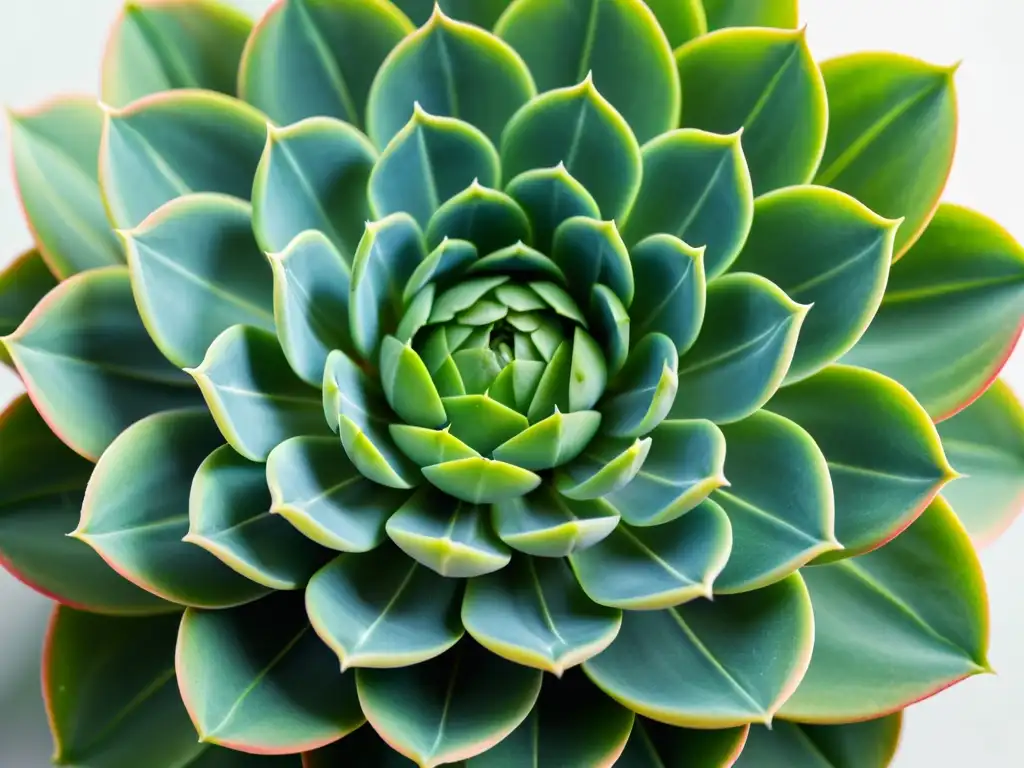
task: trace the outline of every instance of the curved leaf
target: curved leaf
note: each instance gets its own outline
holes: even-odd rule
[[[668,415],[677,392],[678,355],[671,339],[661,333],[649,333],[632,350],[624,368],[612,382],[607,397],[602,401],[603,433],[613,437],[637,438],[650,433]]]
[[[684,765],[689,761],[704,768],[731,768],[743,750],[751,726],[741,726],[725,729],[691,729],[675,727],[638,717],[621,758],[616,764],[617,768],[661,768],[673,765]]]
[[[924,230],[935,211],[952,166],[957,134],[957,109],[953,78],[956,67],[938,67],[907,56],[889,53],[859,53],[823,62],[821,69],[828,98],[829,127],[828,140],[814,183],[845,191],[877,213],[888,218],[905,218],[894,243],[895,259],[900,258]]]
[[[788,419],[763,411],[742,421],[722,428],[728,448],[724,470],[732,486],[716,490],[712,497],[728,513],[734,535],[733,554],[715,585],[715,593],[734,593],[757,589],[785,577],[818,556],[843,547],[835,538],[835,512],[832,484],[826,459],[808,432]]]
[[[777,721],[770,730],[761,726],[752,727],[743,750],[734,766],[738,768],[822,768],[826,766],[838,768],[888,768],[896,752],[901,730],[902,712],[881,719],[830,726],[809,726]]]
[[[967,677],[989,671],[986,655],[988,640],[987,603],[983,575],[968,537],[947,503],[937,498],[913,525],[886,546],[863,556],[803,571],[815,609],[815,640],[813,656],[806,677],[780,712],[785,719],[819,723],[849,722],[887,715],[930,696]]]
[[[706,286],[703,260],[705,251],[693,249],[678,238],[670,235],[654,235],[643,240],[631,250],[630,257],[636,282],[637,295],[642,298],[634,308],[631,320],[631,331],[641,338],[651,332],[663,333],[672,340],[680,354],[685,353],[692,345],[699,334],[705,310]]]
[[[138,228],[120,232],[128,258],[134,295],[147,330],[164,355],[177,367],[198,366],[215,338],[232,325],[246,324],[274,332],[273,275],[253,236],[250,206],[236,199],[208,192],[174,199],[146,219]]]
[[[713,582],[725,566],[731,552],[732,537],[729,519],[720,506],[708,499],[677,520],[649,529],[619,525],[605,540],[590,548],[573,554],[570,561],[582,588],[593,602],[628,610],[650,610],[668,608],[699,598],[711,598]]]
[[[510,178],[531,170],[561,165],[588,190],[605,218],[610,220],[624,218],[636,200],[642,170],[639,144],[624,119],[595,87],[591,75],[578,84],[546,92],[534,99],[514,115],[502,135],[501,160],[504,173]],[[606,0],[592,0],[598,6]]]
[[[216,192],[248,200],[253,188],[253,179],[266,141],[267,129],[265,118],[256,110],[242,102],[215,92],[199,90],[178,90],[156,94],[106,114],[99,160],[99,177],[107,212],[115,227],[125,229],[135,227],[166,202],[193,192]]]
[[[350,125],[330,118],[311,118],[282,129],[269,125],[266,146],[256,172],[252,188],[253,210],[253,228],[264,251],[281,252],[297,236],[307,230],[321,231],[337,247],[348,265],[353,262],[367,220],[371,219],[367,185],[378,154],[366,137]]]
[[[721,134],[729,134],[742,129],[742,144],[756,196],[774,189],[810,181],[817,169],[825,148],[829,114],[823,77],[808,47],[804,30],[780,30],[764,28],[734,28],[720,30],[694,40],[676,51],[683,92],[682,126],[702,129]],[[730,83],[725,91],[719,86],[724,80]]]
[[[673,50],[693,39],[708,33],[708,25],[703,0],[645,0],[647,4],[654,13],[668,40],[670,46]]]
[[[904,384],[937,422],[950,417],[979,397],[993,382],[1013,350],[1024,326],[1024,249],[999,225],[974,211],[944,204],[914,247],[892,269],[881,308],[859,343],[843,358],[843,362],[876,370]]]
[[[606,365],[609,376],[613,376],[621,370],[628,357],[630,341],[630,318],[626,309],[615,293],[605,285],[595,284],[592,289],[589,310],[589,317],[594,335],[604,350]]]
[[[946,458],[936,430],[926,412],[901,385],[877,373],[846,366],[830,366],[807,380],[781,389],[765,408],[797,423],[809,433],[826,458],[835,496],[835,532],[844,550],[824,555],[825,559],[848,557],[878,547],[900,533],[927,507],[938,491],[956,475]]]
[[[299,379],[291,370],[275,336],[265,331],[250,326],[233,326],[217,337],[200,366],[189,370],[201,389],[211,412],[227,442],[241,455],[254,461],[263,461],[278,444],[291,437],[328,434],[328,426],[324,420],[320,393]]]
[[[238,76],[239,94],[279,124],[285,125],[316,116],[335,117],[358,127],[363,125],[368,97],[373,77],[388,54],[414,27],[388,0],[285,0],[271,6],[258,25],[246,45]]]
[[[475,504],[489,504],[520,497],[536,489],[541,484],[541,477],[525,469],[506,463],[481,457],[471,457],[425,467],[421,471],[430,483],[442,491],[458,499]]]
[[[633,440],[617,438],[599,437],[591,441],[578,459],[561,468],[555,476],[555,486],[562,495],[572,499],[582,500],[602,498],[622,488],[633,480],[648,456],[652,443],[651,437]]]
[[[678,392],[668,417],[675,419],[704,418],[720,424],[738,421],[754,413],[767,402],[783,382],[792,360],[800,332],[810,307],[796,303],[772,282],[755,274],[735,273],[714,280],[708,285],[706,310],[701,333],[693,346],[679,361]]]
[[[405,285],[403,293],[403,300],[406,305],[428,285],[434,283],[439,289],[460,275],[477,259],[478,253],[475,245],[467,241],[446,238],[424,259],[417,266]]]
[[[304,753],[302,757],[302,768],[339,768],[339,766],[372,766],[376,768],[408,768],[411,764],[406,758],[394,750],[367,724],[341,739],[316,751]]]
[[[752,3],[747,0],[702,0],[707,18],[708,29],[713,30],[731,27],[775,27],[785,29],[796,29],[799,20],[798,0],[771,0],[767,2]]]
[[[101,94],[104,103],[120,107],[145,96],[174,89],[199,88],[234,95],[239,62],[253,24],[245,14],[224,3],[208,0],[186,0],[182,2],[166,2],[143,0],[126,4],[108,37],[103,57]]]
[[[384,392],[389,404],[403,422],[426,428],[439,428],[448,421],[445,408],[422,359],[409,343],[404,344],[391,335],[383,340],[380,363],[380,375]]]
[[[631,246],[653,234],[671,234],[691,246],[704,248],[704,267],[710,279],[726,270],[740,252],[750,230],[754,211],[754,193],[741,142],[741,133],[718,135],[694,129],[681,129],[666,133],[647,143],[642,150],[643,176],[636,203],[623,226],[623,238]]]
[[[565,498],[549,486],[544,485],[528,495],[503,500],[492,506],[492,523],[499,537],[512,548],[533,556],[559,558],[595,545],[610,535],[620,521],[615,510],[601,500],[578,500]]]
[[[64,97],[27,112],[9,112],[13,171],[25,218],[42,256],[54,274],[63,279],[82,271],[122,263],[124,259],[120,246],[110,230],[100,193],[98,171],[103,114],[95,99],[84,97]]]
[[[489,455],[496,448],[529,427],[527,419],[520,414],[486,395],[466,395],[444,398],[444,402],[450,422],[451,434],[480,454]]]
[[[601,415],[595,411],[577,411],[565,414],[556,411],[553,415],[536,423],[494,449],[493,458],[527,469],[539,471],[556,467],[575,459],[584,449],[597,432],[601,421]]]
[[[802,186],[779,190],[758,198],[755,205],[754,225],[733,270],[756,273],[774,282],[794,301],[813,307],[803,324],[787,378],[788,382],[805,378],[847,353],[864,333],[881,304],[891,264],[894,240],[901,222],[882,219],[850,196],[824,187]]]
[[[251,601],[267,593],[269,589],[243,578],[205,550],[182,541],[189,528],[189,489],[197,469],[222,439],[206,411],[184,410],[157,414],[141,420],[121,434],[103,454],[87,485],[79,526],[71,535],[95,549],[118,573],[144,589],[174,603],[201,607],[220,608]]]
[[[360,726],[364,721],[355,692],[354,675],[339,674],[334,657],[312,631],[301,598],[281,592],[245,606],[221,611],[187,610],[181,622],[175,658],[182,698],[202,741],[242,751],[261,754],[289,754],[329,744]]]
[[[83,457],[95,460],[125,428],[151,413],[199,404],[199,393],[190,383],[187,376],[166,361],[148,335],[135,306],[127,267],[111,267],[87,271],[62,282],[39,302],[16,331],[2,339],[37,410],[59,438]]]
[[[52,434],[27,397],[23,395],[13,401],[0,416],[0,564],[17,578],[46,596],[77,609],[106,614],[137,615],[174,611],[176,607],[139,588],[116,573],[88,546],[67,536],[77,525],[85,488],[94,466],[69,449]]]
[[[414,104],[419,103],[429,114],[453,117],[476,126],[496,144],[506,124],[514,112],[536,94],[536,90],[530,72],[515,51],[504,42],[481,28],[452,19],[445,15],[440,5],[435,5],[434,11],[424,26],[404,38],[389,55],[377,73],[370,91],[367,112],[367,133],[378,147],[384,147],[402,128],[413,114]]]
[[[512,178],[505,188],[506,193],[516,201],[525,212],[531,224],[534,246],[542,253],[550,253],[555,232],[561,223],[574,216],[583,216],[593,219],[600,219],[600,208],[589,191],[566,169],[564,161],[552,168],[538,168],[527,170]]]
[[[470,641],[464,641],[449,653],[425,663],[394,670],[357,670],[356,678],[360,702],[371,726],[396,750],[425,768],[466,759],[485,752],[517,728],[529,714],[540,693],[542,673],[504,660]]]
[[[937,425],[943,447],[954,466],[965,475],[945,488],[943,493],[977,545],[981,546],[994,540],[1010,526],[1024,505],[1024,410],[1011,388],[1004,381],[996,381],[981,398],[952,418]]]
[[[598,87],[617,111],[621,113],[641,143],[676,126],[680,110],[680,87],[670,45],[654,14],[641,0],[570,0],[556,4],[543,0],[517,0],[502,17],[495,28],[495,33],[510,43],[523,57],[535,79],[540,93],[575,85],[591,72]],[[643,95],[638,92],[637,83],[643,83]]]
[[[513,199],[504,193],[483,186],[475,180],[470,186],[441,205],[432,217],[426,231],[427,246],[436,250],[447,238],[462,240],[475,244],[479,254],[490,254],[518,243],[532,243],[530,224],[525,213]]]
[[[0,274],[0,339],[13,333],[22,323],[35,306],[58,284],[58,280],[49,270],[41,254],[36,250],[30,250],[15,258]],[[10,357],[5,346],[0,343],[0,362],[13,367],[13,361]]]
[[[753,722],[768,723],[804,675],[814,641],[814,624],[808,590],[797,573],[756,592],[696,601],[662,611],[625,611],[620,635],[604,653],[584,663],[584,671],[605,692],[640,715],[676,726],[703,728],[729,728]]]

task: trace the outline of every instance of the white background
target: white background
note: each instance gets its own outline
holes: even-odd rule
[[[1024,4],[1017,0],[801,0],[811,47],[819,59],[860,50],[893,50],[944,64],[965,60],[957,75],[961,119],[958,154],[945,197],[976,208],[999,220],[1020,240],[1024,240],[1024,45]],[[981,555],[990,587],[992,618],[991,660],[998,676],[972,679],[910,711],[896,768],[952,768],[969,765],[998,768],[1024,765],[1024,739],[1018,728],[1024,705],[1024,612],[1017,585],[1024,577],[1024,525],[1023,521]],[[104,38],[122,0],[4,0],[0,5],[0,104],[24,108],[62,91],[95,92]],[[49,606],[0,570],[0,768],[41,768],[49,764],[50,746],[38,691],[38,647]],[[0,267],[31,243],[20,215],[12,183],[7,175],[0,183]],[[1004,374],[1019,392],[1024,392],[1024,351],[1018,349]],[[18,382],[0,365],[0,406],[17,393]],[[236,0],[236,4],[256,14],[265,9],[270,0]],[[6,125],[0,125],[0,141],[7,146]]]

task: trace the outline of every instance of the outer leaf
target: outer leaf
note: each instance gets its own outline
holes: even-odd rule
[[[703,258],[705,251],[693,249],[681,240],[670,235],[654,235],[645,239],[632,249],[630,257],[637,285],[637,292],[642,298],[633,311],[631,330],[640,338],[651,332],[663,333],[673,341],[678,352],[685,353],[693,344],[699,333],[705,310],[706,287]]]
[[[673,404],[677,389],[678,355],[671,338],[659,333],[650,333],[632,350],[624,368],[613,381],[608,395],[602,403],[603,432],[613,437],[634,438],[644,436],[657,427],[668,414]]]
[[[617,768],[660,768],[671,765],[684,764],[689,761],[706,768],[731,768],[743,750],[751,726],[743,726],[726,729],[689,729],[670,726],[642,718],[637,718]]]
[[[476,126],[496,144],[506,123],[514,112],[537,93],[529,70],[512,48],[483,29],[447,17],[439,5],[435,5],[434,12],[424,26],[403,39],[382,64],[370,89],[367,113],[367,133],[378,147],[384,147],[408,121],[417,102],[430,114],[454,117]]]
[[[403,502],[407,494],[383,487],[363,477],[349,460],[335,438],[300,437],[287,440],[272,451],[267,462],[266,473],[272,501],[270,511],[283,517],[308,538],[324,547],[345,552],[366,552],[384,542],[384,525],[387,519]]]
[[[991,385],[1014,348],[1024,325],[1024,249],[1000,226],[971,210],[944,204],[911,252],[893,267],[882,306],[865,335],[842,361],[879,371],[904,384],[937,422],[950,417],[975,400]]]
[[[630,339],[630,320],[627,310],[613,291],[604,285],[597,284],[592,288],[589,310],[590,323],[596,338],[601,344],[604,351],[608,373],[612,376],[620,371],[628,358]]]
[[[781,389],[765,408],[793,420],[807,431],[824,454],[834,490],[836,535],[844,550],[825,555],[826,560],[852,556],[882,545],[904,530],[926,508],[942,487],[956,475],[946,459],[937,431],[925,411],[901,385],[877,373],[846,366],[832,366],[797,384]]]
[[[439,428],[448,421],[444,406],[431,378],[428,369],[420,356],[408,342],[404,344],[391,335],[383,340],[380,363],[380,374],[384,392],[389,404],[403,422],[426,428]]]
[[[97,551],[118,573],[153,594],[179,604],[215,608],[241,604],[266,594],[268,589],[243,578],[206,551],[181,541],[188,530],[189,489],[195,472],[209,453],[220,444],[219,434],[208,414],[200,410],[170,411],[148,417],[123,432],[103,454],[86,488],[80,524],[72,535]]]
[[[254,213],[253,223],[257,238],[265,251],[280,252],[300,233],[311,229],[323,232],[339,250],[346,262],[351,265],[364,230],[365,222],[371,218],[366,186],[378,155],[366,137],[350,125],[330,118],[310,118],[283,129],[269,127],[266,147],[257,170],[252,190]]]
[[[590,443],[578,459],[560,469],[555,478],[555,485],[560,493],[569,498],[581,500],[601,498],[627,485],[638,473],[649,453],[652,442],[650,437],[635,440],[599,437]]]
[[[467,761],[466,768],[504,768],[508,766],[529,765],[539,768],[559,768],[565,766],[604,766],[619,765],[618,758],[624,748],[634,721],[634,714],[602,694],[580,672],[572,671],[562,680],[546,679],[539,701],[525,721],[514,732],[483,754]]]
[[[246,15],[226,4],[212,0],[178,0],[174,3],[155,0],[140,0],[126,5],[115,23],[107,42],[103,60],[101,93],[104,103],[119,107],[151,94],[181,88],[200,88],[234,95],[239,63],[246,40],[254,26]]]
[[[482,256],[519,243],[529,244],[532,240],[530,225],[525,213],[511,197],[499,191],[487,188],[474,181],[468,188],[451,198],[439,208],[431,219],[426,232],[428,247],[436,249],[448,238],[467,241],[474,244]]]
[[[222,446],[211,453],[198,469],[192,483],[189,505],[189,531],[183,540],[204,548],[242,576],[274,590],[291,590],[303,588],[313,573],[328,560],[327,552],[271,514],[271,495],[268,490],[265,467],[239,456],[230,446]]]
[[[621,611],[594,604],[583,591],[566,563],[556,559],[532,558],[520,555],[506,568],[497,573],[470,580],[462,605],[462,621],[471,636],[489,650],[513,662],[540,669],[561,677],[565,671],[602,652],[615,638],[621,622]]]
[[[427,284],[436,283],[438,288],[454,279],[463,273],[467,267],[477,259],[477,250],[475,245],[467,241],[446,238],[417,266],[404,288],[402,301],[408,304]]]
[[[16,577],[43,594],[78,609],[101,613],[132,615],[173,611],[175,607],[140,589],[121,577],[86,545],[66,536],[77,523],[85,488],[93,466],[70,450],[52,434],[27,397],[23,395],[13,401],[0,416],[0,564]]]
[[[1024,410],[1010,387],[1004,381],[997,381],[982,397],[956,416],[940,424],[938,429],[945,450],[955,467],[966,475],[944,489],[944,495],[977,544],[982,545],[992,541],[1005,531],[1020,512],[1024,496]]]
[[[392,670],[357,670],[357,686],[361,704],[371,725],[393,748],[426,768],[473,757],[486,751],[511,733],[528,715],[540,693],[542,673],[505,661],[470,641],[465,641],[449,653],[423,664]]]
[[[533,556],[560,558],[592,546],[609,536],[619,522],[619,517],[615,510],[601,500],[578,501],[565,498],[545,484],[529,495],[503,500],[492,507],[492,524],[499,537],[512,548]]]
[[[174,199],[145,220],[138,228],[121,233],[128,256],[134,295],[147,330],[165,356],[177,367],[199,366],[212,342],[231,325],[246,324],[274,332],[272,274],[252,234],[251,207],[235,198],[206,193]]]
[[[626,308],[633,302],[635,288],[634,279],[627,249],[614,222],[610,221],[602,222],[578,216],[566,220],[556,231],[552,248],[552,257],[566,275],[571,293],[582,306],[590,300],[595,286],[600,283],[611,289]]]
[[[826,459],[808,432],[785,418],[763,411],[741,422],[722,428],[728,448],[725,470],[732,487],[719,489],[711,496],[729,514],[734,536],[733,555],[715,585],[716,592],[729,593],[748,591],[778,581],[818,556],[842,547],[835,537],[835,512],[832,485]]]
[[[654,13],[673,50],[692,39],[702,36],[708,32],[708,25],[704,5],[701,0],[646,0],[647,4]]]
[[[830,726],[803,726],[792,723],[778,722],[770,730],[761,726],[752,727],[744,749],[735,764],[736,768],[868,768],[887,768],[895,755],[901,731],[902,712],[881,719]]]
[[[789,185],[806,183],[813,177],[824,152],[829,119],[824,81],[807,45],[804,29],[797,31],[758,28],[736,28],[717,31],[693,41],[675,52],[683,89],[682,125],[723,134],[743,129],[742,142],[756,196]],[[719,85],[725,79],[731,86],[724,91]]]
[[[631,208],[638,192],[642,170],[639,145],[625,120],[595,87],[591,75],[581,82],[546,92],[529,103],[513,116],[502,136],[501,147],[502,168],[509,178],[530,170],[561,165],[589,191],[606,219],[623,219]],[[594,0],[595,7],[606,4],[608,0]]]
[[[552,168],[538,168],[525,171],[511,180],[505,190],[526,213],[532,226],[534,246],[542,253],[550,253],[554,234],[560,224],[573,216],[584,216],[594,219],[600,218],[600,208],[586,187],[572,176],[563,162]]]
[[[278,444],[291,437],[328,433],[328,426],[324,421],[320,393],[296,377],[289,367],[276,338],[271,333],[247,326],[233,326],[217,337],[200,366],[190,372],[198,384],[225,439],[241,455],[254,461],[263,461]]]
[[[302,754],[302,768],[337,768],[348,765],[357,766],[363,765],[378,768],[408,768],[412,764],[404,757],[394,750],[367,724],[361,727],[346,737],[316,751]]]
[[[668,608],[702,597],[711,598],[713,581],[725,566],[731,551],[732,537],[729,519],[720,506],[708,500],[677,520],[649,529],[619,525],[607,539],[590,548],[571,555],[571,565],[583,589],[593,602],[629,610],[648,610]]]
[[[357,127],[363,126],[368,96],[373,77],[388,54],[414,27],[388,0],[286,0],[273,5],[263,17],[246,46],[239,73],[240,96],[280,124],[290,124],[309,117],[328,116],[343,120]],[[302,82],[301,89],[293,84]]]
[[[118,242],[110,231],[100,194],[97,168],[103,115],[96,101],[86,97],[68,97],[50,102],[26,113],[9,113],[13,168],[24,214],[42,256],[55,275],[63,279],[84,270],[118,264],[124,261]]]
[[[253,187],[253,179],[262,153],[267,131],[265,119],[260,113],[242,102],[214,92],[198,90],[164,92],[147,97],[121,109],[108,112],[104,126],[99,162],[99,178],[108,215],[115,227],[125,229],[135,227],[166,202],[193,192],[217,192],[248,200]]]
[[[528,470],[506,463],[481,457],[471,457],[429,466],[422,469],[423,474],[431,484],[446,493],[464,501],[474,504],[488,504],[521,497],[537,488],[543,480],[540,476]]]
[[[796,303],[772,282],[755,274],[735,273],[712,281],[708,286],[706,311],[702,331],[695,344],[679,362],[678,393],[669,418],[705,418],[720,424],[734,422],[753,414],[766,403],[782,383],[792,361],[799,333],[810,307]]]
[[[523,57],[534,76],[540,93],[576,84],[591,72],[599,89],[623,116],[641,143],[676,126],[680,109],[680,86],[669,43],[654,14],[641,0],[571,0],[558,4],[543,0],[517,0],[501,18],[494,32],[509,42]],[[637,83],[643,83],[643,97],[637,91]]]
[[[682,129],[669,132],[650,141],[642,148],[643,176],[637,200],[623,227],[623,238],[631,246],[653,234],[671,234],[692,246],[704,247],[704,267],[709,277],[715,277],[725,271],[739,253],[750,231],[754,208],[752,184],[741,144],[741,133],[718,135],[694,129]]]
[[[709,30],[723,29],[730,27],[776,27],[784,29],[796,29],[798,22],[798,0],[770,0],[766,2],[751,3],[746,0],[703,0]]]
[[[982,571],[966,533],[946,502],[938,498],[912,526],[884,547],[860,557],[803,570],[814,606],[815,620],[814,653],[805,679],[783,708],[782,717],[801,722],[830,723],[863,720],[890,714],[936,693],[969,676],[989,671],[986,655],[988,640],[987,602]]]
[[[441,654],[455,644],[464,632],[457,616],[461,582],[440,576],[405,556],[398,548],[388,543],[368,554],[341,555],[318,572],[311,581],[306,593],[307,610],[317,635],[339,656],[343,670],[352,667],[390,668],[416,665]]]
[[[435,5],[439,5],[445,13],[454,18],[466,21],[486,29],[492,28],[506,6],[510,4],[511,0],[391,0],[401,9],[418,25],[425,23],[430,17]]]
[[[94,461],[125,428],[151,413],[198,403],[198,392],[190,386],[187,377],[169,364],[150,339],[135,308],[127,267],[110,267],[76,275],[49,292],[14,333],[3,340],[34,404],[55,434],[78,453]]]
[[[305,614],[301,597],[279,593],[242,607],[221,611],[187,610],[179,631],[175,662],[183,700],[202,741],[256,754],[288,754],[316,748],[335,741],[365,722],[355,694],[354,676],[338,674],[333,655],[316,637]]]
[[[685,606],[659,611],[625,611],[622,628],[615,642],[604,653],[584,663],[584,670],[603,691],[639,714],[679,727],[724,728],[769,721],[804,675],[814,640],[814,625],[808,592],[798,573],[756,592],[689,603]]]
[[[20,326],[31,311],[58,283],[38,251],[32,250],[26,252],[14,259],[0,274],[0,336],[10,335]],[[13,367],[13,362],[9,355],[5,346],[0,345],[0,362]]]
[[[733,270],[763,275],[784,290],[795,301],[813,307],[802,327],[787,381],[803,379],[842,356],[858,341],[878,311],[889,273],[895,239],[901,222],[883,219],[849,196],[823,187],[803,186],[775,191],[756,200],[753,229]]]
[[[880,215],[890,218],[905,217],[894,245],[897,260],[918,239],[934,213],[950,172],[956,143],[957,111],[953,80],[954,67],[938,67],[910,57],[888,53],[860,53],[824,62],[821,69],[828,97],[829,126],[828,138],[815,183],[845,191]]]

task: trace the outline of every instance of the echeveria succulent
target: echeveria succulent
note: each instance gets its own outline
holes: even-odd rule
[[[884,53],[814,63],[794,3],[716,0],[282,0],[257,24],[211,0],[130,2],[112,30],[99,98],[65,97],[11,117],[15,175],[36,247],[0,276],[0,319],[7,355],[27,388],[0,420],[0,558],[13,573],[58,601],[47,640],[44,685],[60,763],[109,768],[389,765],[544,766],[874,768],[889,764],[904,707],[988,668],[986,593],[971,539],[996,536],[1017,512],[1024,473],[1024,415],[997,375],[1017,339],[1024,313],[1024,250],[980,213],[938,202],[952,161],[957,124],[952,69]]]

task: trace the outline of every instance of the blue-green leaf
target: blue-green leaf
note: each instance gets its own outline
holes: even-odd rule
[[[550,253],[555,232],[562,222],[575,216],[583,216],[598,220],[601,214],[599,206],[585,186],[572,176],[563,162],[552,168],[537,168],[525,171],[509,181],[505,190],[524,210],[532,226],[534,246],[542,253]]]
[[[502,500],[492,507],[493,525],[500,538],[512,548],[533,556],[559,558],[592,546],[609,536],[619,522],[619,517],[615,510],[601,500],[578,500],[565,497],[546,484],[528,495]]]
[[[667,416],[675,398],[678,384],[677,374],[679,361],[675,346],[670,338],[660,333],[650,333],[641,340],[631,352],[624,368],[611,383],[608,396],[602,401],[603,433],[615,437],[637,438],[648,434]]]
[[[641,338],[653,331],[669,337],[680,354],[684,354],[697,339],[704,317],[706,294],[704,263],[705,250],[695,250],[673,235],[661,234],[646,238],[631,249],[630,258],[636,282],[636,292],[641,299],[634,308],[631,319],[631,331]]]

